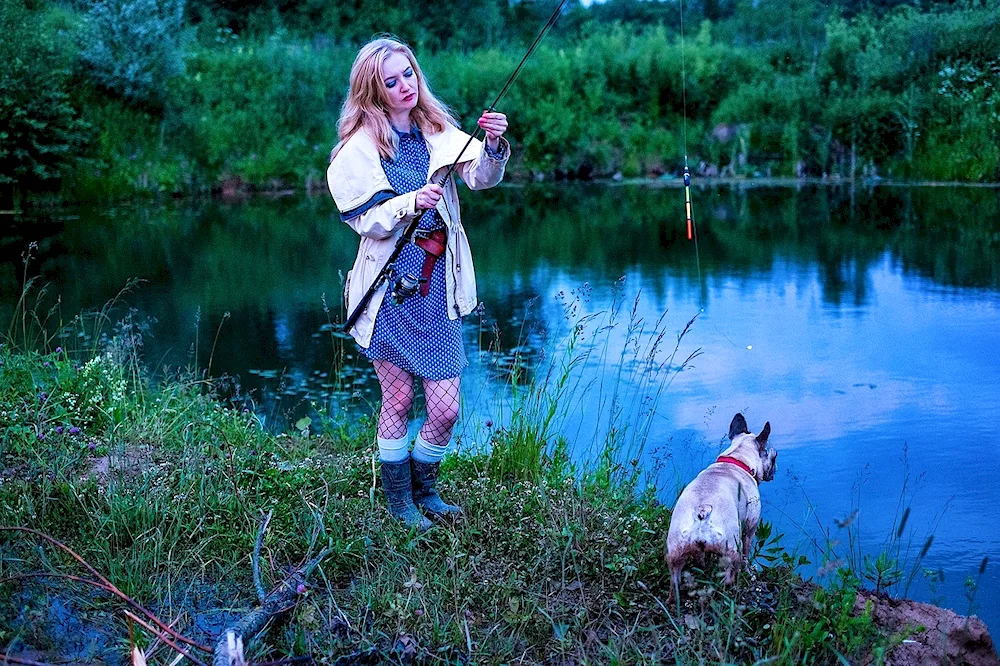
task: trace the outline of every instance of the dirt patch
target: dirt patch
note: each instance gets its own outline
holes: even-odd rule
[[[114,455],[110,454],[102,456],[89,458],[88,468],[84,478],[94,478],[102,486],[107,486],[113,475],[120,475],[128,478],[141,476],[143,471],[150,468],[153,459],[152,454],[152,447],[145,445],[140,445],[125,449],[124,451]]]
[[[985,624],[976,616],[960,616],[952,611],[924,603],[879,597],[869,592],[859,592],[856,603],[858,610],[862,610],[869,601],[872,606],[872,615],[877,625],[890,634],[911,631],[904,642],[892,650],[886,661],[886,666],[911,666],[931,664],[981,666],[1000,666],[996,648]]]

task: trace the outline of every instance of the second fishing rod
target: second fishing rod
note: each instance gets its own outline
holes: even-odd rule
[[[423,210],[409,222],[397,239],[394,248],[374,280],[347,319],[343,327],[345,333],[351,330],[378,290],[389,280],[393,281],[392,289],[395,301],[400,302],[416,293],[421,279],[413,275],[396,273],[394,265],[405,247],[413,241],[413,237],[423,217],[434,209],[430,208]],[[567,0],[561,0],[497,96],[487,110],[492,113],[496,108],[545,34],[556,22]],[[473,133],[454,161],[436,184],[443,187],[454,173],[464,154],[477,134]]]

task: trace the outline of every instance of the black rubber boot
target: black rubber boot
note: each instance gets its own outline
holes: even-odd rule
[[[445,503],[438,494],[435,487],[439,473],[440,463],[426,463],[418,461],[411,457],[412,494],[413,500],[417,507],[437,516],[456,516],[462,513],[461,507]]]
[[[421,532],[429,529],[432,525],[430,521],[422,515],[413,502],[410,468],[410,459],[397,462],[381,461],[381,475],[384,494],[385,493],[390,514],[394,517],[401,520],[409,527],[417,527]]]

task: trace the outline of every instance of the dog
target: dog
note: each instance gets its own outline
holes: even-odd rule
[[[679,590],[683,566],[694,560],[704,565],[706,553],[715,553],[719,558],[719,566],[725,570],[724,585],[734,583],[746,556],[751,552],[761,514],[760,495],[757,483],[772,480],[775,474],[777,451],[766,448],[771,426],[768,421],[756,437],[751,433],[742,414],[737,413],[731,422],[728,436],[732,443],[720,456],[685,487],[677,501],[672,514],[666,544],[668,565],[675,595]]]

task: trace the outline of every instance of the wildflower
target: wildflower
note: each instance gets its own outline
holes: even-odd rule
[[[297,594],[301,595],[305,593],[307,589],[305,584],[303,583],[299,583],[296,589]]]
[[[491,428],[493,427],[493,423],[492,419],[487,419],[485,423],[485,424],[487,428]]]
[[[62,350],[61,346],[57,346],[57,347],[55,350],[56,353],[58,354],[62,352]]]
[[[96,442],[92,441],[91,440],[88,444],[88,446],[89,450],[94,451],[96,448]]]
[[[41,432],[37,434],[37,436],[38,440],[42,441],[45,440],[46,436],[45,433],[41,433]]]
[[[50,366],[50,363],[48,361],[44,361],[46,362],[43,362],[43,367],[47,367],[46,368]]]
[[[422,609],[417,609],[416,608],[415,613],[417,616],[422,616],[424,612]]]
[[[63,430],[63,426],[59,425],[61,426],[57,426],[55,429],[56,434],[62,434]]]
[[[72,426],[69,430],[70,435],[75,435],[80,433],[80,428],[75,426]]]

